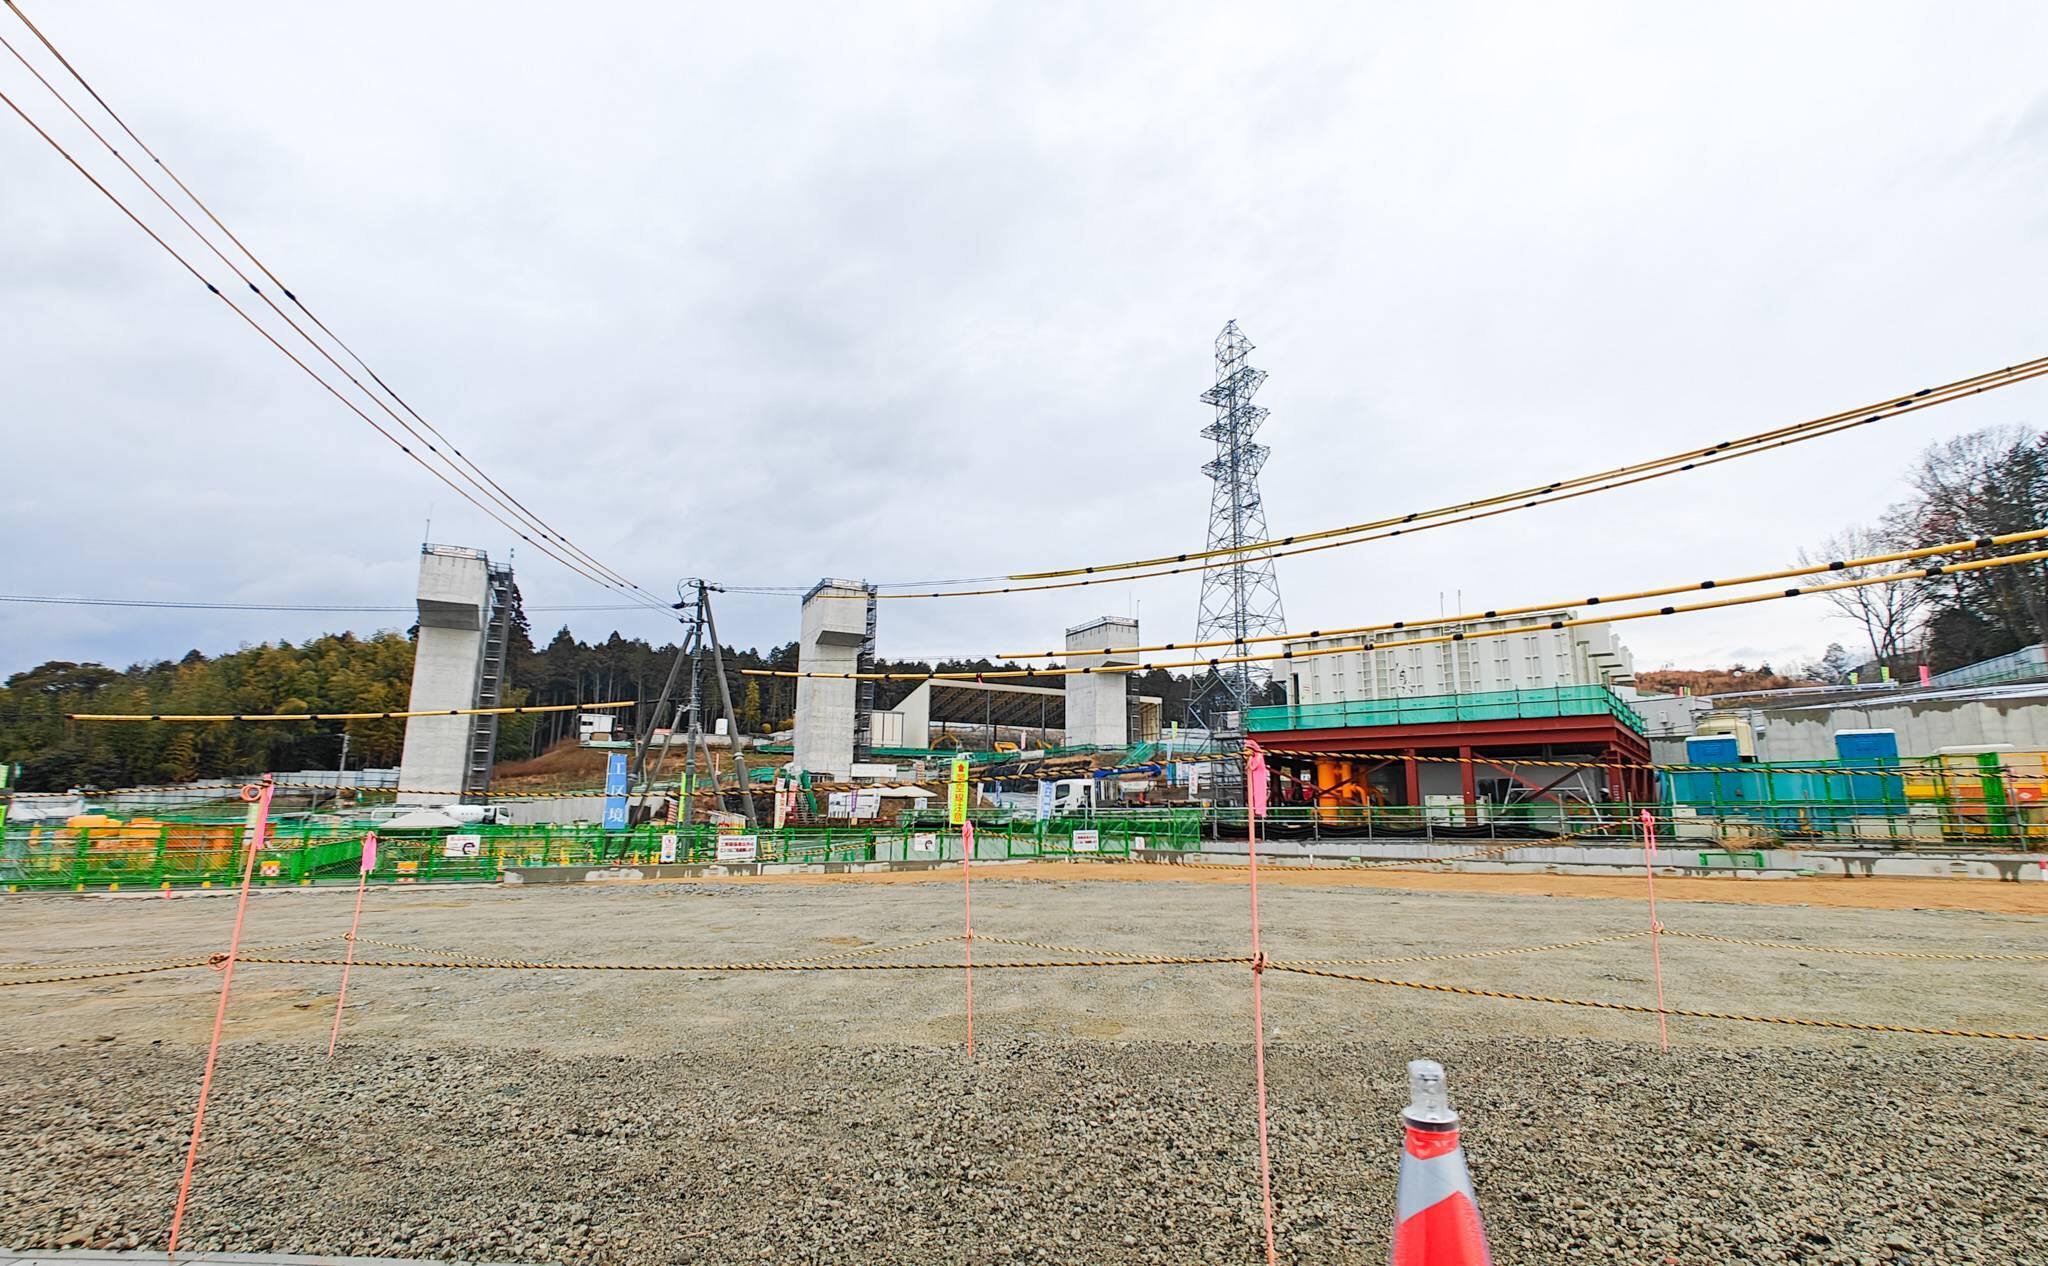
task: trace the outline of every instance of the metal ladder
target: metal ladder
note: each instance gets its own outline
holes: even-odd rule
[[[865,762],[871,754],[871,725],[876,699],[876,683],[865,679],[856,682],[854,745],[854,762]],[[864,673],[873,671],[877,640],[877,587],[866,585],[865,631],[856,671]]]
[[[489,572],[489,605],[475,699],[476,708],[498,708],[504,696],[512,603],[513,573],[509,567],[492,567]],[[489,790],[494,762],[499,718],[494,715],[477,715],[472,718],[469,755],[464,785],[465,799],[477,799]]]

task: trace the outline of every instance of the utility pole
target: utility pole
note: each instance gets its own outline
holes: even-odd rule
[[[677,729],[684,728],[685,761],[693,791],[697,781],[699,757],[716,794],[718,768],[703,728],[703,681],[707,648],[728,733],[729,747],[740,786],[742,811],[750,827],[758,826],[745,761],[741,753],[738,720],[733,706],[709,595],[718,589],[700,578],[683,582],[695,592],[674,604],[675,609],[688,612],[681,619],[687,630],[656,708],[636,741],[637,781],[644,795],[648,784],[666,760]],[[659,753],[649,757],[655,720],[666,712],[685,658],[691,663],[687,700],[679,704],[662,739]],[[691,818],[691,796],[684,796],[679,806],[678,824],[689,825]]]
[[[345,773],[350,742],[350,735],[345,726],[341,733],[341,741],[340,756],[337,768],[337,774],[335,796],[335,809],[339,809],[341,803]]]
[[[660,695],[653,709],[649,711],[634,740],[633,761],[633,780],[642,797],[667,756],[677,723],[680,719],[680,706],[676,715],[671,715],[669,705],[684,660],[693,656],[700,624],[687,617],[681,620],[687,630],[679,645]],[[664,723],[661,751],[652,761],[648,759],[654,731]]]
[[[709,642],[713,670],[723,713],[726,719],[729,745],[740,787],[742,812],[750,828],[758,827],[747,770],[740,743],[741,737],[725,671],[721,645],[717,633],[709,595],[713,588],[700,578],[696,583],[703,626],[702,640]],[[712,771],[715,780],[716,768],[714,763]]]

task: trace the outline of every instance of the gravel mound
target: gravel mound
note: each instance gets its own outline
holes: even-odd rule
[[[1224,1044],[985,1043],[972,1069],[953,1051],[923,1047],[772,1047],[751,1039],[735,1048],[633,1057],[563,1057],[462,1049],[344,1049],[332,1063],[303,1047],[236,1045],[224,1054],[186,1228],[185,1247],[210,1250],[564,1262],[1251,1263],[1262,1259],[1249,1049]],[[1281,1043],[1271,1053],[1275,1188],[1284,1261],[1382,1264],[1386,1259],[1405,1059],[1441,1058],[1466,1119],[1465,1141],[1499,1266],[1564,1262],[2010,1263],[2048,1261],[2048,1054],[2010,1046],[1890,1040],[1771,1050],[1657,1049],[1608,1040],[1485,1040],[1408,1043]],[[0,1246],[163,1247],[202,1056],[189,1048],[113,1042],[0,1056]]]

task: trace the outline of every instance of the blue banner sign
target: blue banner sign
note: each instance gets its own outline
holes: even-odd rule
[[[607,764],[603,826],[604,830],[624,830],[628,821],[627,798],[629,787],[628,758],[624,752],[607,753]]]

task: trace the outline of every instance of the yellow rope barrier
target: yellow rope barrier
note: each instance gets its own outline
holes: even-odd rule
[[[1532,1002],[1550,1005],[1709,1020],[1819,1028],[1839,1030],[2027,1042],[2048,1042],[2048,1034],[1984,1031],[1781,1016],[1767,1016],[1571,998],[1365,976],[1270,960],[1265,969],[1314,977],[1470,997]]]
[[[1096,956],[1072,961],[1005,961],[974,964],[987,970],[1236,965],[1319,978],[1467,997],[1728,1022],[2001,1041],[2048,1042],[2048,1034],[1990,1031],[1674,1008],[1386,978],[1332,970],[1338,966],[1454,961],[1562,951],[1643,938],[1648,932],[1627,932],[1545,945],[1383,958],[1258,960],[1242,955],[1157,955],[1127,954],[993,936],[975,937],[984,942]],[[918,948],[964,940],[957,934],[894,945],[877,945],[806,959],[719,963],[583,963],[476,958],[412,961],[363,959],[352,964],[360,968],[443,970],[507,970],[657,973],[963,971],[960,963],[857,963],[842,960],[857,956]],[[1973,954],[1858,949],[1766,941],[1664,930],[1665,935],[1704,941],[1803,952],[1946,961],[2042,961],[2048,954]],[[127,965],[121,970],[0,981],[0,987],[58,984],[220,965],[226,955],[215,954],[203,959]],[[279,957],[256,953],[236,956],[238,964],[340,967],[344,959]],[[364,938],[358,942],[425,952],[428,948]],[[34,969],[36,965],[9,965],[15,969]]]
[[[644,973],[823,972],[950,971],[963,970],[963,964],[951,962],[919,963],[876,963],[833,961],[770,961],[707,963],[588,963],[499,960],[427,961],[372,960],[356,959],[355,968],[418,968],[422,969],[576,971]],[[1250,956],[1142,956],[1128,955],[1077,961],[974,962],[973,970],[1178,965],[1250,964]],[[238,965],[343,966],[343,959],[237,956]]]
[[[211,951],[192,951],[200,956],[196,959],[188,955],[171,959],[161,958],[146,960],[120,960],[108,962],[61,963],[0,963],[0,972],[24,972],[70,970],[89,970],[123,968],[147,968],[153,970],[169,966],[204,965],[205,957]],[[273,952],[326,943],[342,938],[334,934],[250,948],[250,952]]]
[[[1345,960],[1254,960],[1248,956],[1187,956],[1121,955],[1074,961],[1016,961],[977,963],[985,971],[1119,967],[1241,965],[1304,976],[1459,996],[1715,1021],[2001,1041],[2048,1042],[2048,1034],[1989,1031],[1790,1016],[1771,1016],[1574,998],[1369,976],[1332,970],[1318,964]],[[675,964],[593,964],[504,960],[429,961],[355,960],[356,968],[482,970],[583,971],[652,973],[963,971],[959,963],[752,962]],[[42,979],[0,981],[0,987],[69,983],[117,975],[135,975],[209,965],[226,956],[216,955],[210,960],[112,972]],[[238,955],[240,964],[342,967],[341,959],[282,958]],[[1568,948],[1630,938],[1618,936],[1526,949],[1521,952]],[[1475,951],[1468,957],[1493,956],[1515,951]]]
[[[1775,942],[1663,929],[1663,935],[1708,942],[1778,950],[1837,955],[1936,961],[1981,962],[2048,962],[2048,953],[2014,953],[2002,954],[1926,951],[1909,951],[1821,946],[1790,942]]]

